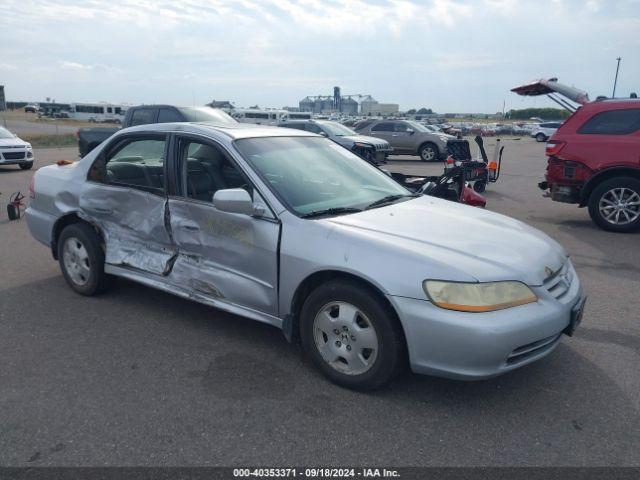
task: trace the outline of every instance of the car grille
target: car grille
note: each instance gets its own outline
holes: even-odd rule
[[[569,261],[567,261],[560,269],[552,274],[544,280],[543,285],[546,290],[556,299],[560,299],[566,295],[570,288],[574,278],[573,270]]]
[[[13,160],[24,159],[26,154],[26,152],[2,152],[2,156],[7,160]]]
[[[515,365],[552,348],[559,340],[562,334],[561,333],[521,346],[513,350],[507,358],[506,363],[508,365]]]

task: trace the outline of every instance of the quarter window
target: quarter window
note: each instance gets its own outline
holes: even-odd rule
[[[626,135],[640,130],[640,109],[623,109],[621,110],[614,110],[598,113],[591,118],[583,125],[578,129],[577,133],[582,134],[611,135]]]
[[[100,156],[93,165],[89,173],[89,179],[95,181],[122,186],[132,187],[163,194],[165,186],[164,164],[165,160],[165,137],[160,138],[150,138],[126,140],[119,144],[105,156]]]

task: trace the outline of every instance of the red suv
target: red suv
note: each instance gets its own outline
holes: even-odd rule
[[[592,220],[603,229],[618,232],[628,232],[640,228],[640,99],[635,99],[597,101],[585,104],[572,114],[549,140],[546,149],[546,154],[549,158],[545,182],[539,183],[540,189],[549,190],[549,195],[553,200],[568,203],[576,203],[581,207],[587,206]]]

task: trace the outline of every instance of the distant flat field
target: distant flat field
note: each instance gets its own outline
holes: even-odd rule
[[[89,126],[94,127],[104,126],[106,128],[113,128],[114,124],[98,124],[87,122],[68,119],[60,119],[38,118],[37,114],[31,113],[26,113],[22,110],[0,112],[0,125],[6,128],[19,136],[50,135],[58,135],[73,133],[80,128]]]

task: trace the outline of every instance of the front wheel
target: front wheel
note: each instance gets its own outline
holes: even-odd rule
[[[434,161],[438,159],[439,152],[437,146],[431,143],[426,143],[420,147],[419,154],[422,161],[429,162]]]
[[[616,177],[603,182],[594,189],[589,198],[588,209],[592,220],[601,228],[605,230],[622,233],[634,231],[640,228],[640,180],[628,177]]]
[[[473,185],[473,190],[478,193],[483,193],[486,189],[486,182],[482,181],[476,181]]]
[[[374,389],[389,381],[400,370],[404,353],[404,339],[394,312],[373,291],[354,282],[345,280],[323,283],[308,296],[302,308],[300,322],[300,333],[304,349],[318,369],[333,382],[344,387],[361,390]]]
[[[104,273],[104,264],[105,260],[99,236],[91,226],[83,223],[74,223],[64,228],[58,239],[58,257],[63,276],[71,288],[79,294],[89,296],[104,291],[111,285],[113,277]]]
[[[546,136],[542,133],[538,133],[535,138],[536,138],[537,142],[542,142],[546,141]]]

